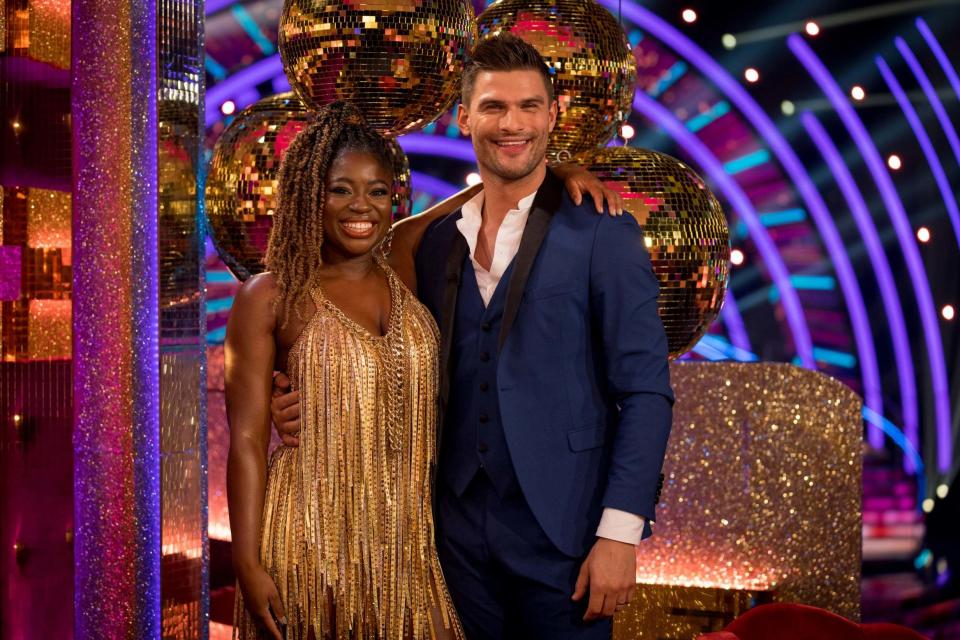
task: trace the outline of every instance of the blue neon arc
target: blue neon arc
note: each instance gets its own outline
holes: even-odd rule
[[[226,78],[227,74],[227,70],[218,62],[207,53],[205,56],[205,69],[215,80],[220,81]]]
[[[868,168],[879,190],[894,227],[915,293],[926,345],[933,390],[937,439],[937,454],[938,470],[945,473],[949,471],[952,460],[951,407],[939,323],[924,266],[906,213],[880,155],[869,136],[862,122],[829,72],[804,39],[795,34],[788,38],[788,45],[826,95],[860,149]]]
[[[695,133],[730,112],[730,106],[727,101],[721,100],[706,111],[690,118],[686,123],[688,130]]]
[[[734,175],[769,162],[771,158],[770,153],[765,149],[761,149],[727,162],[724,165],[724,170],[729,174]]]
[[[643,92],[636,92],[633,104],[634,108],[666,131],[703,169],[724,195],[747,225],[764,262],[768,267],[773,281],[780,286],[784,294],[783,304],[796,348],[804,367],[812,369],[816,367],[810,335],[799,299],[790,281],[789,273],[774,243],[765,227],[761,224],[752,203],[740,186],[723,168],[716,156],[665,107]]]
[[[257,46],[264,55],[269,55],[273,54],[276,48],[273,43],[263,32],[258,24],[250,15],[242,5],[238,4],[231,5],[231,13],[246,33]]]
[[[655,98],[660,96],[679,81],[688,70],[687,64],[682,60],[674,63],[655,84],[647,93]],[[632,43],[632,46],[636,46],[636,43]]]
[[[940,159],[920,118],[895,76],[881,56],[877,56],[875,60],[883,78],[890,89],[904,114],[917,140],[934,176],[935,181],[938,186],[954,231],[958,246],[960,248],[960,211],[954,194]]]

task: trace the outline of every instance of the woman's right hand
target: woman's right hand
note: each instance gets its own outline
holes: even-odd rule
[[[258,627],[266,632],[275,640],[284,640],[284,634],[280,631],[280,626],[286,626],[287,621],[278,590],[271,577],[261,566],[258,565],[252,569],[244,572],[238,572],[238,580],[245,605]]]

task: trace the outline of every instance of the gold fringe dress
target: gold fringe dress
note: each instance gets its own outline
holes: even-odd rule
[[[330,302],[319,288],[310,293],[317,309],[290,350],[288,371],[294,388],[301,390],[301,432],[299,448],[279,447],[270,458],[260,544],[260,561],[274,580],[287,613],[287,640],[366,639],[401,640],[443,637],[461,639],[463,634],[444,581],[435,548],[430,479],[436,455],[439,332],[431,315],[384,263],[392,296],[388,331],[381,337],[372,335]],[[256,625],[243,605],[238,588],[235,637],[245,640],[259,638]]]

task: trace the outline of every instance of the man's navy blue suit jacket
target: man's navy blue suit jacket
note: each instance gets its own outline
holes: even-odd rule
[[[574,205],[559,178],[549,171],[534,200],[510,277],[500,335],[497,384],[503,427],[513,465],[525,498],[544,531],[559,550],[571,556],[581,556],[592,546],[603,507],[615,508],[654,520],[660,474],[671,425],[673,396],[669,380],[667,341],[657,308],[658,289],[640,227],[632,216],[597,215],[589,204]],[[432,223],[425,232],[416,256],[418,297],[427,305],[441,328],[441,409],[449,394],[449,362],[458,289],[468,248],[455,223],[462,216],[459,210]]]

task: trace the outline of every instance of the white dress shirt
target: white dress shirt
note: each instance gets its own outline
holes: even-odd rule
[[[462,206],[462,216],[457,222],[457,227],[468,244],[470,257],[476,276],[476,280],[484,305],[488,305],[504,273],[518,252],[522,236],[536,193],[532,193],[520,200],[516,209],[511,209],[503,220],[496,237],[491,268],[487,271],[474,257],[481,225],[484,195],[482,191]],[[640,544],[645,521],[644,517],[613,508],[604,508],[596,536],[630,544]]]

